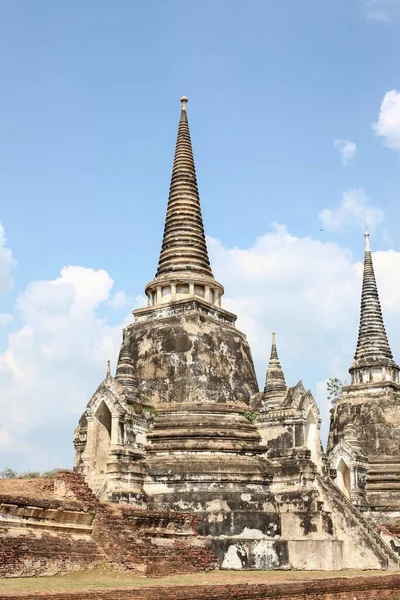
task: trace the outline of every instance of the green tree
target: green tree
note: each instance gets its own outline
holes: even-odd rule
[[[0,473],[0,478],[7,479],[13,479],[17,478],[18,475],[17,472],[12,469],[8,467],[6,467]]]
[[[327,386],[328,400],[330,400],[333,404],[342,394],[343,384],[344,386],[346,382],[342,381],[335,377],[334,378],[330,378],[327,382]]]
[[[19,475],[18,477],[22,479],[31,479],[38,478],[41,476],[40,472],[28,471]]]
[[[49,471],[46,471],[41,474],[41,478],[42,477],[46,479],[54,479],[56,478],[58,473],[61,470],[58,468],[56,468]]]

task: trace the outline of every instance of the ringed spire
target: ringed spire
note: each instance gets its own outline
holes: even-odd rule
[[[367,229],[364,234],[364,263],[358,340],[353,363],[350,369],[352,376],[352,383],[359,383],[382,380],[398,380],[398,371],[399,367],[395,364],[386,333],[374,270],[370,244],[370,236]],[[388,367],[384,373],[382,367]]]
[[[214,278],[210,264],[204,229],[192,146],[187,113],[188,97],[181,96],[181,109],[176,144],[162,244],[157,270],[154,280],[145,287],[150,306],[174,301],[197,295],[212,304],[220,306],[220,299],[224,291],[222,286]]]
[[[280,362],[278,355],[276,343],[276,334],[272,332],[272,340],[270,360],[267,371],[264,392],[264,399],[268,401],[268,405],[272,408],[272,405],[278,404],[285,398],[287,391],[287,387],[284,374]]]
[[[181,96],[181,113],[178,130],[165,225],[161,251],[156,276],[166,273],[172,273],[178,271],[192,271],[212,276],[212,274],[205,237],[192,147],[187,114],[187,96]]]

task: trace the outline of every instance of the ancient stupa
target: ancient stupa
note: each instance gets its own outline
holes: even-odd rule
[[[133,311],[135,321],[125,328],[115,378],[109,371],[89,402],[75,432],[75,470],[82,474],[99,499],[155,510],[196,513],[198,517],[198,543],[211,549],[217,557],[222,568],[276,568],[325,569],[350,568],[357,562],[358,568],[391,568],[397,564],[397,558],[375,530],[331,481],[331,474],[321,448],[319,411],[312,394],[300,383],[288,388],[278,356],[274,336],[264,392],[259,392],[250,348],[245,335],[235,327],[236,316],[222,307],[224,288],[214,277],[210,264],[204,230],[187,114],[187,97],[181,97],[181,110],[162,246],[156,275],[145,289],[149,306]]]
[[[339,485],[344,493],[356,502],[361,502],[374,518],[381,520],[396,514],[400,509],[400,400],[399,367],[393,359],[384,324],[372,258],[369,233],[365,232],[365,246],[359,332],[354,360],[349,370],[351,377],[351,383],[343,387],[343,392],[333,406],[328,448],[329,459],[333,468],[339,468]]]

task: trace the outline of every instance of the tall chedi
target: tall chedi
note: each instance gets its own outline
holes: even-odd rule
[[[396,509],[400,508],[400,400],[399,367],[393,359],[385,328],[374,270],[368,231],[366,232],[359,332],[354,361],[349,370],[351,377],[351,384],[344,387],[341,397],[334,403],[328,446],[328,453],[338,461],[343,472],[339,473],[341,481],[345,482],[347,476],[347,495],[355,496],[366,487],[366,503],[376,511],[390,512],[392,508]],[[368,464],[367,468],[368,475],[365,483],[364,469],[358,474],[351,456],[352,446],[355,454],[363,455]],[[341,455],[338,444],[347,445],[347,456]],[[330,464],[337,469],[336,464]]]
[[[143,485],[151,507],[174,509],[197,507],[200,511],[217,497],[220,502],[229,502],[231,512],[238,503],[243,505],[240,495],[247,493],[251,507],[251,490],[263,495],[266,479],[266,460],[259,457],[264,449],[255,426],[243,416],[249,409],[250,398],[258,389],[251,353],[245,335],[235,328],[236,316],[220,307],[224,288],[214,278],[210,265],[205,237],[187,114],[187,98],[183,96],[162,246],[156,276],[145,288],[149,306],[134,311],[135,322],[125,330],[134,364],[141,400],[155,407],[154,429],[148,434],[147,457],[147,476]]]
[[[347,522],[337,512],[337,503],[329,492],[329,482],[323,482],[319,446],[319,412],[311,394],[300,384],[287,390],[274,339],[265,392],[259,393],[250,349],[245,335],[235,328],[236,317],[221,306],[224,289],[214,277],[210,265],[205,237],[187,116],[187,100],[183,97],[161,253],[155,278],[145,287],[149,306],[134,311],[134,322],[125,328],[115,376],[108,369],[106,377],[91,398],[75,432],[75,469],[82,474],[99,499],[127,503],[148,509],[145,519],[160,519],[160,511],[197,512],[197,535],[193,544],[213,550],[222,568],[340,569],[350,567],[355,559],[360,568],[379,568],[391,564],[392,558],[378,535],[366,538],[365,531],[357,526],[354,509],[350,536]],[[182,516],[182,539],[191,535]],[[254,402],[255,398],[261,403],[258,422]]]

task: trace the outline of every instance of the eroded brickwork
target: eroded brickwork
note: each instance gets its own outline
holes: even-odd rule
[[[103,561],[103,557],[96,544],[90,540],[76,540],[68,535],[52,535],[43,533],[37,537],[32,533],[16,537],[6,537],[1,539],[0,546],[0,576],[13,577],[22,577],[44,575],[54,575],[65,572],[87,570]]]
[[[205,571],[216,567],[216,557],[197,537],[196,530],[199,518],[196,514],[156,512],[136,509],[126,506],[99,502],[80,475],[68,472],[60,472],[55,489],[64,498],[46,499],[0,496],[0,576],[11,577],[46,575],[89,569],[101,563],[108,563],[118,568],[130,570],[137,574],[161,576],[171,574]]]
[[[69,499],[54,499],[50,499],[50,487],[46,484],[46,498],[5,495],[0,495],[0,576],[13,577],[52,575],[69,571],[86,570],[104,561],[103,553],[96,543],[90,537],[95,511],[89,504],[83,505],[73,497]],[[39,480],[33,491],[37,491]]]

